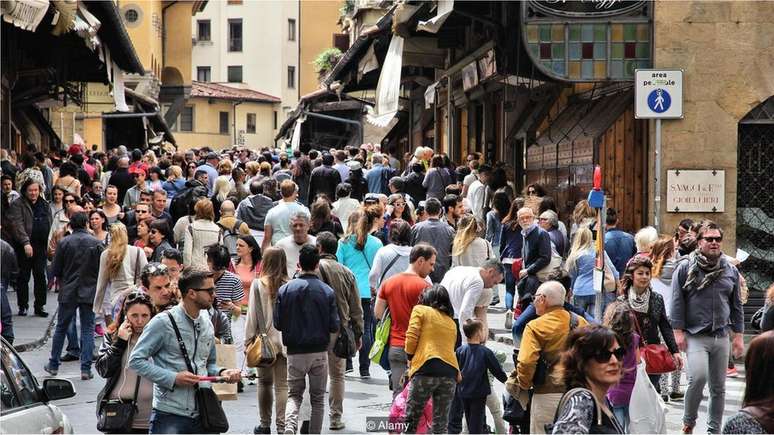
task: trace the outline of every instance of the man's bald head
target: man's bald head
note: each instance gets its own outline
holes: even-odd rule
[[[117,163],[118,168],[128,168],[130,163],[129,158],[124,156],[124,157],[119,158],[118,162]]]
[[[234,215],[235,211],[235,207],[233,202],[230,200],[226,200],[221,203],[221,207],[220,210],[221,216],[226,216],[226,215],[230,216]]]

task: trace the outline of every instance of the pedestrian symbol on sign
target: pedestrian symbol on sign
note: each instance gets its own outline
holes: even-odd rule
[[[666,111],[670,108],[671,104],[671,97],[669,93],[665,90],[661,88],[658,88],[652,91],[651,91],[647,98],[647,104],[651,110],[657,113],[662,113]]]

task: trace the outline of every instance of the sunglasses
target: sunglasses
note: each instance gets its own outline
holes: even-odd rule
[[[724,239],[721,237],[703,237],[702,240],[704,240],[708,242],[709,243],[719,243]]]
[[[157,229],[154,229],[150,230],[151,235],[152,234],[156,234],[160,232]]]
[[[612,355],[616,355],[616,358],[619,362],[623,360],[624,355],[626,354],[626,350],[622,347],[618,347],[612,351],[606,350],[598,352],[593,356],[596,362],[601,363],[605,363],[609,362]]]
[[[77,201],[73,199],[66,199],[62,201],[65,203],[74,203]]]
[[[152,276],[158,275],[162,275],[168,273],[168,269],[167,266],[161,263],[150,263],[145,266],[143,273],[146,273]]]
[[[210,294],[210,295],[214,294],[215,291],[215,287],[211,287],[207,288],[193,288],[192,290],[199,292],[206,292]]]
[[[126,296],[124,303],[128,304],[132,303],[136,301],[145,302],[150,302],[150,298],[148,294],[144,292],[140,291],[134,291]]]
[[[139,214],[144,214],[149,213],[149,211],[143,210],[136,210],[136,213]]]

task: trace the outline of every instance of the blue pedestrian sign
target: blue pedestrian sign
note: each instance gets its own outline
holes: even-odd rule
[[[658,88],[650,92],[647,100],[649,108],[653,111],[657,113],[662,113],[668,110],[671,105],[671,96],[666,90],[661,88]]]
[[[669,119],[682,118],[683,91],[682,93],[683,75],[683,70],[671,70],[637,69],[635,73],[635,117],[639,119]]]

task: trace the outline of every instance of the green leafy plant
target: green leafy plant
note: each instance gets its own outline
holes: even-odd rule
[[[342,52],[337,48],[328,48],[321,52],[315,59],[313,63],[315,70],[319,75],[323,75],[332,69],[342,56]]]

